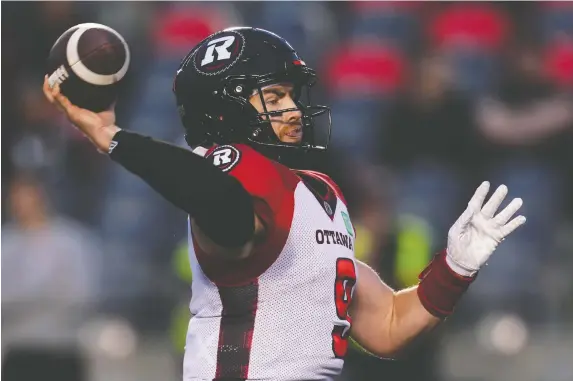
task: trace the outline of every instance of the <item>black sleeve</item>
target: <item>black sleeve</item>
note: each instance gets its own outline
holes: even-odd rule
[[[224,247],[240,247],[249,241],[254,235],[254,210],[252,198],[237,179],[224,173],[205,159],[188,150],[135,133],[121,130],[114,136],[110,149],[110,158],[141,178],[171,203],[190,214],[201,229],[216,243]]]

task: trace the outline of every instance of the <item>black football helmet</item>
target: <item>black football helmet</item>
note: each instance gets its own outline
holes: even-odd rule
[[[300,150],[308,151],[317,150],[322,151],[327,148],[331,130],[330,109],[324,106],[310,104],[310,90],[316,81],[315,71],[308,67],[293,48],[286,40],[271,32],[261,29],[249,27],[238,27],[223,30],[213,34],[202,41],[184,58],[177,72],[173,86],[180,116],[186,132],[186,141],[192,147],[216,144],[243,143],[251,145],[266,155],[278,160],[289,154],[285,151]],[[270,123],[269,117],[298,109],[302,115],[303,138],[301,143],[295,144],[281,142],[274,132]],[[297,107],[278,111],[268,112],[263,99],[261,88],[272,84],[290,82],[294,87],[294,100]],[[316,143],[314,118],[324,113],[328,116],[326,136],[324,144],[320,145]],[[249,98],[258,90],[265,112],[259,113],[249,102]]]

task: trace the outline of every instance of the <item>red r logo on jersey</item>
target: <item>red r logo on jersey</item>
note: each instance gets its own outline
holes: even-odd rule
[[[336,325],[332,331],[333,345],[333,351],[336,358],[344,358],[347,352],[348,346],[348,331],[352,320],[348,314],[348,309],[352,300],[352,295],[356,282],[356,273],[354,261],[348,258],[338,258],[336,265],[336,275],[334,291],[335,291],[335,298],[336,312],[339,319],[348,321],[349,325]]]

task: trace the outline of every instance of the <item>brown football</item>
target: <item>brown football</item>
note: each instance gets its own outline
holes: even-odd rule
[[[75,105],[97,112],[105,110],[116,100],[119,87],[128,70],[130,62],[130,55],[129,48],[125,40],[118,32],[107,26],[95,23],[83,23],[69,29],[60,36],[51,49],[48,61],[48,74],[50,87],[59,82],[62,93],[68,97]]]

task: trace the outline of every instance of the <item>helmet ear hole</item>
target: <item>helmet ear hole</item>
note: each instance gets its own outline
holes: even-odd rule
[[[243,78],[230,78],[224,88],[224,94],[233,98],[237,98],[243,101],[248,100],[250,94],[249,93],[251,86],[248,85],[247,81]]]

